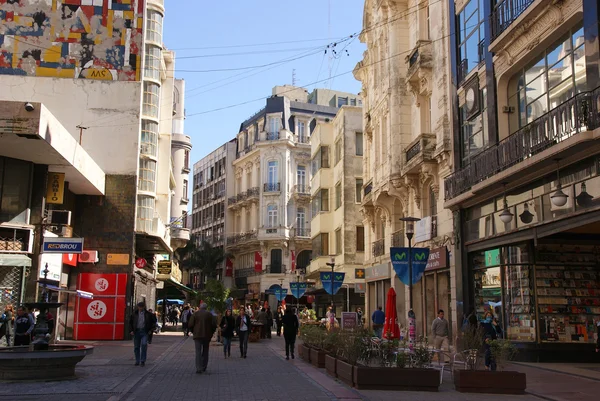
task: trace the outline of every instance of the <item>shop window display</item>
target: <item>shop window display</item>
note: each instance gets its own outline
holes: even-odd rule
[[[505,280],[504,282],[507,325],[506,323],[506,338],[511,340],[520,341],[535,341],[536,334],[535,323],[535,309],[533,283],[532,271],[531,266],[505,266]]]
[[[600,275],[597,269],[599,259],[597,250],[592,247],[556,245],[545,245],[538,250],[536,257],[536,283],[539,313],[540,335],[541,341],[554,342],[595,343],[597,334],[593,323],[600,318]]]
[[[502,316],[501,312],[502,296],[500,257],[500,249],[495,249],[490,251],[478,252],[472,256],[474,295],[474,305],[478,318],[482,319],[487,311],[491,311],[501,325]]]

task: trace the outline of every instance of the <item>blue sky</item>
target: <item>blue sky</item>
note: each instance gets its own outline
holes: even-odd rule
[[[329,78],[330,65],[332,76],[350,71],[362,57],[365,46],[356,38],[337,45],[335,49],[345,48],[344,54],[331,60],[323,54],[325,45],[360,31],[362,24],[363,0],[265,0],[218,2],[198,0],[167,0],[165,5],[164,44],[176,52],[176,77],[186,79],[186,134],[191,136],[193,144],[192,159],[194,163],[237,134],[241,122],[263,107],[264,99],[233,107],[230,106],[269,96],[274,85],[292,84],[292,72],[295,68],[296,85],[312,89],[316,86],[356,93],[360,92],[360,84],[351,73],[313,85],[308,84]],[[287,59],[285,63],[274,64],[261,68],[246,68],[281,62]],[[230,71],[202,72],[197,71],[235,69]],[[272,43],[259,46],[249,45]]]

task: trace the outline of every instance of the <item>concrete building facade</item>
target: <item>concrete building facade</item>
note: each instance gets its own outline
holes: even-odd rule
[[[47,263],[57,269],[54,285],[62,290],[86,289],[98,295],[110,288],[106,302],[92,304],[63,292],[52,295],[66,304],[58,314],[61,338],[121,339],[128,335],[124,323],[136,302],[142,300],[154,306],[157,279],[155,268],[159,258],[170,258],[173,249],[168,225],[171,214],[171,193],[177,185],[173,174],[171,154],[174,54],[166,50],[162,43],[163,2],[159,0],[120,2],[104,0],[100,8],[86,2],[70,2],[69,7],[59,7],[58,2],[13,2],[0,5],[3,26],[9,27],[1,33],[0,76],[2,117],[14,128],[3,130],[0,140],[1,155],[22,164],[22,169],[33,168],[32,180],[23,181],[6,193],[28,193],[29,200],[19,204],[20,213],[7,212],[0,222],[8,231],[0,236],[17,233],[24,241],[17,248],[27,250],[32,272],[18,297],[10,299],[14,304],[39,297],[36,281]],[[84,239],[84,252],[80,255],[66,255],[62,261],[46,262],[50,256],[40,252],[42,228],[50,233],[43,236],[78,236]],[[49,211],[64,210],[71,212],[70,228],[57,223],[51,225]],[[46,189],[48,181],[65,196],[50,196]],[[38,141],[26,142],[19,128]],[[23,126],[14,125],[17,117]]]
[[[594,292],[600,285],[596,247],[600,222],[597,197],[600,192],[598,168],[600,121],[598,115],[600,92],[600,69],[599,6],[596,0],[573,0],[556,2],[506,0],[492,3],[462,0],[449,3],[450,34],[457,39],[450,46],[454,170],[444,181],[445,207],[454,212],[458,305],[462,306],[461,316],[474,312],[481,318],[488,310],[494,314],[508,339],[518,343],[520,359],[543,361],[590,359],[597,336],[593,323],[600,313],[600,306]]]
[[[366,287],[366,313],[369,317],[378,306],[384,307],[388,290],[393,287],[397,294],[398,319],[401,325],[407,328],[407,315],[410,303],[408,287],[398,279],[391,265],[390,248],[407,246],[405,223],[399,219],[408,216],[422,219],[416,225],[412,246],[427,247],[444,262],[427,271],[422,280],[413,286],[413,309],[417,317],[417,335],[429,334],[432,320],[436,317],[438,308],[444,309],[455,330],[457,319],[453,305],[456,298],[453,291],[453,261],[448,261],[448,248],[453,242],[453,228],[452,213],[443,209],[443,202],[439,195],[442,187],[441,177],[449,174],[452,163],[450,155],[451,134],[449,96],[450,68],[448,31],[449,23],[447,2],[418,1],[376,1],[366,0],[364,9],[363,30],[359,39],[368,46],[363,59],[355,68],[355,77],[362,82],[364,133],[365,139],[364,148],[362,208],[366,247],[365,259]]]
[[[345,272],[343,288],[337,294],[335,300],[337,311],[354,311],[358,307],[364,307],[364,300],[355,289],[355,283],[364,284],[364,277],[356,279],[356,269],[363,267],[365,249],[363,220],[359,212],[363,189],[363,149],[362,108],[355,106],[342,106],[331,123],[326,122],[317,125],[311,137],[311,217],[312,259],[306,273],[306,279],[316,282],[316,288],[321,287],[320,272],[330,272],[332,268],[325,264],[335,261],[335,272]],[[324,316],[330,301],[321,289],[321,296],[317,301],[317,315]]]

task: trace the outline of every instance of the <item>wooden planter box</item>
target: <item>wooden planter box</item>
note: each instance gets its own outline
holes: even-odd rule
[[[310,352],[311,348],[303,344],[301,345],[302,349],[302,357],[306,362],[310,363],[311,360],[310,356]]]
[[[336,363],[336,377],[346,384],[350,386],[354,386],[354,372],[355,366],[348,363],[339,359],[338,359]]]
[[[310,361],[315,367],[320,368],[324,368],[325,366],[325,359],[326,353],[323,351],[312,348],[310,350]]]
[[[354,366],[354,385],[357,389],[376,390],[426,391],[437,392],[440,384],[440,371],[433,369],[392,368],[382,367],[372,367]]]
[[[297,347],[297,353],[300,359],[305,359],[303,352],[303,346],[302,344],[298,344]]]
[[[526,374],[513,371],[490,371],[468,370],[456,370],[454,373],[454,382],[457,392],[479,393],[508,394],[524,394],[526,387]]]
[[[337,359],[333,356],[326,354],[325,359],[325,366],[327,373],[331,376],[335,378],[337,377],[336,368],[337,363]]]

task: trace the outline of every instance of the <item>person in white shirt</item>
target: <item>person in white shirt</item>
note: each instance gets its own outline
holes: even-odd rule
[[[244,309],[242,308],[239,315],[236,320],[235,328],[239,338],[241,358],[246,358],[247,354],[248,342],[248,336],[251,331],[252,325],[250,316],[246,314]]]

